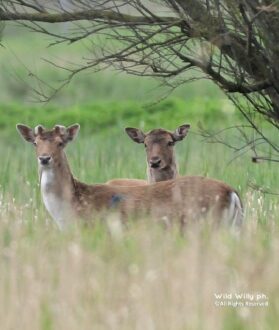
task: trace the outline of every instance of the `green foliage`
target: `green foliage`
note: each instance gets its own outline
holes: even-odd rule
[[[39,123],[50,128],[59,123],[65,125],[69,125],[76,122],[80,123],[83,131],[95,133],[104,129],[122,125],[129,126],[142,126],[140,127],[147,130],[159,126],[171,129],[176,127],[182,123],[189,122],[193,124],[200,122],[204,124],[210,125],[218,123],[229,123],[230,120],[236,118],[234,113],[225,113],[223,107],[226,101],[220,100],[191,100],[186,102],[180,99],[170,99],[152,104],[140,104],[134,101],[110,102],[97,102],[87,105],[58,108],[50,105],[46,106],[34,107],[19,106],[18,104],[10,105],[0,105],[0,129],[14,133],[16,123],[24,123],[32,127],[36,126]]]

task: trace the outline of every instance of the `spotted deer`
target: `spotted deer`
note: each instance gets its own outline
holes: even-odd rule
[[[183,140],[187,135],[190,128],[190,124],[186,124],[180,126],[173,132],[161,128],[152,130],[147,133],[142,132],[140,129],[127,127],[125,130],[128,135],[134,142],[145,144],[147,167],[147,176],[148,180],[128,179],[116,179],[108,181],[107,184],[128,186],[139,185],[144,185],[152,183],[174,179],[179,175],[178,166],[176,162],[174,146],[179,141]]]
[[[156,220],[166,218],[170,221],[178,220],[183,223],[209,215],[216,223],[225,222],[234,225],[240,225],[242,221],[242,208],[240,199],[235,190],[223,182],[204,177],[194,176],[182,177],[175,180],[162,181],[151,185],[133,186],[113,186],[105,184],[94,184],[90,185],[79,181],[72,174],[64,149],[67,144],[75,139],[80,129],[78,123],[68,127],[57,125],[52,130],[47,130],[39,124],[34,130],[25,125],[18,124],[17,129],[21,136],[27,141],[33,144],[35,148],[39,168],[42,199],[47,210],[59,227],[63,228],[76,219],[87,221],[94,220],[103,212],[111,212],[118,211],[122,218],[131,217],[137,217],[141,215],[147,215]]]

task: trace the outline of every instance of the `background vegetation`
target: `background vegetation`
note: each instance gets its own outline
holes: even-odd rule
[[[34,81],[30,70],[41,73],[52,84],[64,75],[40,59],[53,57],[73,60],[80,50],[76,48],[62,48],[54,55],[44,39],[20,32],[15,26],[5,30],[0,51],[1,60],[0,93],[0,148],[1,152],[0,185],[0,309],[1,329],[182,329],[277,329],[279,313],[278,257],[279,247],[278,218],[278,195],[267,194],[250,188],[251,183],[273,192],[278,192],[278,165],[269,163],[252,164],[249,155],[233,160],[235,155],[227,146],[206,143],[199,133],[200,125],[212,131],[243,123],[242,118],[220,92],[209,82],[199,81],[184,86],[159,103],[158,99],[167,92],[159,88],[154,80],[126,76],[110,72],[81,76],[59,94],[50,104],[39,104],[34,101],[31,87]],[[198,174],[218,178],[227,182],[239,190],[245,205],[245,223],[241,237],[237,239],[225,230],[213,231],[204,224],[191,227],[182,238],[176,230],[167,232],[147,218],[130,224],[126,230],[109,233],[107,223],[115,220],[97,221],[93,228],[72,228],[65,232],[59,232],[44,209],[40,198],[35,157],[32,146],[23,142],[14,130],[18,121],[35,127],[39,122],[49,128],[58,123],[66,125],[78,122],[82,125],[79,138],[68,146],[67,154],[74,173],[80,180],[88,182],[104,182],[109,179],[119,177],[145,178],[144,148],[132,142],[125,134],[123,128],[127,126],[137,126],[146,130],[156,127],[172,129],[183,123],[191,123],[192,129],[186,140],[176,146],[181,174]],[[216,307],[214,293],[231,293],[262,293],[268,296],[269,307]],[[224,136],[228,143],[240,143],[231,131],[225,131]]]

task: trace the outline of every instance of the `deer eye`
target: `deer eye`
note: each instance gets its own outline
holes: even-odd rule
[[[58,145],[60,147],[64,146],[64,143],[63,142],[59,142]]]
[[[33,144],[35,146],[37,146],[37,142],[34,141]]]
[[[168,144],[168,146],[174,146],[174,142],[173,141],[169,141]]]

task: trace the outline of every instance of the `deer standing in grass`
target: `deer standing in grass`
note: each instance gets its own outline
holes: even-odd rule
[[[179,126],[173,133],[164,129],[154,129],[147,133],[142,132],[140,129],[134,128],[126,128],[125,130],[128,135],[134,142],[145,144],[147,167],[147,175],[148,181],[136,179],[116,179],[108,181],[107,184],[114,185],[132,186],[137,185],[144,185],[162,181],[171,180],[178,177],[178,166],[176,162],[174,146],[176,142],[183,140],[186,136],[190,128],[189,124]]]
[[[42,199],[46,208],[59,227],[63,228],[76,219],[93,220],[105,211],[119,211],[123,218],[127,216],[134,217],[141,215],[147,215],[159,220],[166,217],[171,222],[177,220],[182,223],[200,218],[209,215],[215,222],[219,223],[224,221],[232,225],[242,225],[242,208],[240,199],[235,190],[226,184],[222,182],[204,177],[193,176],[183,177],[173,180],[164,181],[149,185],[129,187],[123,186],[112,186],[105,184],[97,184],[89,185],[81,182],[74,178],[63,148],[78,135],[79,128],[78,124],[67,127],[57,125],[51,130],[46,130],[40,125],[33,130],[26,125],[18,124],[16,129],[24,139],[35,146],[39,169]]]

